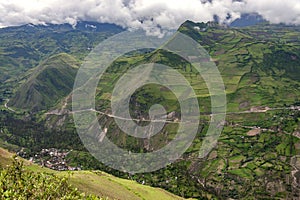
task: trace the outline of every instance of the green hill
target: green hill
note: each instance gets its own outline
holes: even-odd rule
[[[26,82],[22,84],[16,92],[14,96],[9,103],[9,107],[10,106],[23,109],[27,109],[33,111],[39,111],[44,109],[48,109],[53,106],[59,101],[66,96],[72,91],[73,85],[77,70],[79,66],[79,62],[74,58],[67,54],[59,54],[53,56],[49,58],[37,67],[33,72]]]
[[[228,113],[235,113],[261,109],[266,107],[273,108],[283,108],[294,104],[300,100],[300,83],[299,79],[300,69],[300,55],[299,40],[297,45],[292,45],[297,42],[292,38],[300,37],[300,34],[295,27],[288,27],[284,26],[280,29],[274,25],[261,25],[257,27],[239,29],[224,27],[214,23],[196,23],[188,21],[179,28],[180,31],[188,35],[201,44],[209,53],[220,71],[226,89]],[[178,56],[170,53],[159,50],[147,54],[134,56],[127,58],[120,58],[108,69],[99,82],[96,98],[96,109],[105,113],[111,113],[110,102],[110,98],[116,83],[127,70],[143,63],[149,63],[153,62],[171,66],[182,74],[191,84],[197,96],[200,108],[202,113],[207,114],[211,113],[210,106],[210,101],[208,89],[204,81],[189,64]],[[151,106],[155,104],[163,105],[168,113],[175,111],[180,117],[180,106],[177,101],[175,96],[168,89],[155,85],[146,85],[134,92],[131,97],[130,104],[131,116],[136,119],[148,118],[148,112]],[[131,151],[139,152],[142,151],[152,151],[161,148],[175,136],[177,129],[176,125],[169,124],[164,127],[163,131],[151,138],[151,142],[131,137],[121,131],[115,123],[113,118],[110,118],[104,115],[99,115],[99,121],[103,127],[107,127],[110,131],[107,135],[118,145]],[[274,39],[280,36],[285,42],[278,41]],[[262,29],[265,34],[260,33],[258,29]],[[169,137],[164,137],[167,132]]]

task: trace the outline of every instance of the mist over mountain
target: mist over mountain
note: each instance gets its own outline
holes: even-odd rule
[[[125,28],[141,28],[145,30],[150,34],[160,35],[166,30],[175,29],[186,20],[199,21],[205,22],[212,21],[216,15],[221,23],[230,23],[238,18],[243,14],[256,12],[264,18],[272,23],[300,24],[300,2],[297,0],[288,0],[290,1],[275,0],[271,1],[267,0],[255,1],[257,0],[213,0],[209,1],[205,0],[195,0],[177,1],[175,5],[173,0],[167,0],[163,1],[155,0],[82,0],[69,1],[62,4],[60,0],[46,0],[42,1],[34,0],[18,0],[12,1],[0,0],[0,27],[25,24],[29,23],[36,24],[45,24],[49,23],[56,24],[68,23],[75,26],[78,21],[93,21],[116,24]]]

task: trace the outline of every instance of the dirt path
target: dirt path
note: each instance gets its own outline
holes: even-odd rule
[[[295,188],[299,188],[300,186],[298,181],[297,174],[298,173],[300,172],[300,156],[295,156],[291,158],[291,165],[293,168],[292,172],[291,173],[293,180],[293,185]]]
[[[167,120],[163,120],[165,119],[159,120],[143,119],[139,119],[125,118],[118,116],[114,116],[116,115],[109,114],[99,111],[98,111],[94,109],[88,109],[84,110],[76,111],[68,112],[71,114],[83,112],[94,112],[99,114],[104,115],[108,117],[122,120],[127,121],[144,122],[162,123],[170,123],[177,124],[181,122],[179,120],[178,122]]]
[[[300,112],[300,106],[295,106],[290,107],[283,107],[273,108],[269,108],[269,107],[265,109],[251,110],[236,112],[228,112],[225,114],[240,114],[255,113],[264,113],[268,111],[283,110],[299,110]]]
[[[8,104],[10,100],[8,99],[7,98],[5,105],[4,103],[5,108],[12,112],[17,112],[13,109],[11,108],[6,104]]]

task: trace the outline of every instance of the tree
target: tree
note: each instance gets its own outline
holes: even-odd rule
[[[95,200],[100,198],[92,195],[88,196],[83,193],[79,192],[78,189],[72,187],[68,182],[68,177],[58,177],[52,174],[44,173],[35,173],[31,171],[25,169],[21,160],[20,162],[16,156],[13,159],[12,165],[0,171],[0,199],[8,199],[33,200],[38,199],[42,200],[51,199],[60,199],[64,200],[73,199],[82,199]]]

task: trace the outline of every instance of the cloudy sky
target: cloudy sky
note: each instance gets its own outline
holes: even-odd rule
[[[148,30],[155,29],[155,27],[162,27],[166,29],[178,28],[179,25],[187,19],[200,22],[212,20],[214,15],[218,15],[222,22],[227,22],[230,15],[232,20],[239,17],[241,13],[256,12],[260,14],[266,19],[274,23],[282,22],[292,24],[300,24],[300,0],[68,0],[64,1],[60,0],[0,0],[0,27],[24,24],[29,23],[37,24],[50,23],[66,23],[74,24],[79,20],[85,20],[114,23],[124,27],[137,28],[142,28]]]

